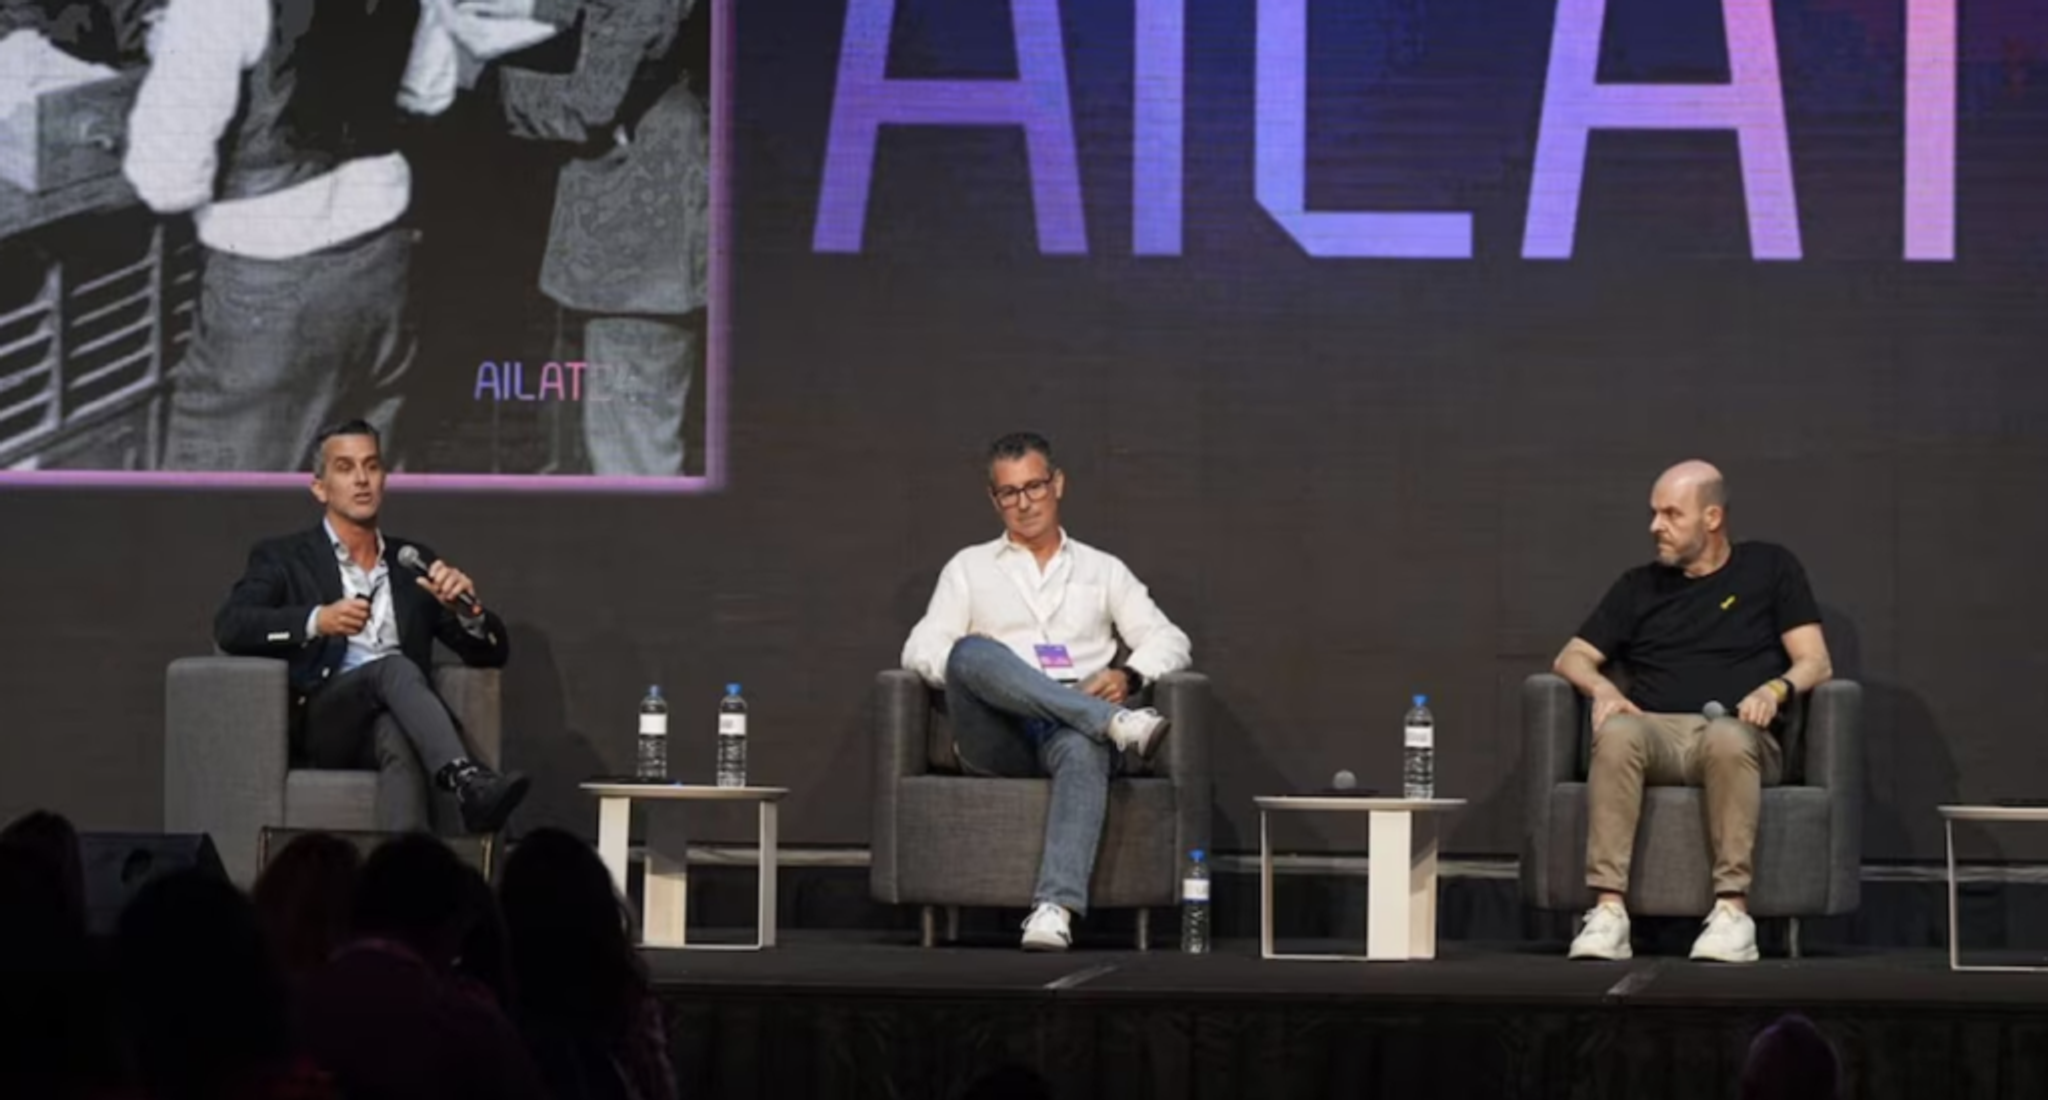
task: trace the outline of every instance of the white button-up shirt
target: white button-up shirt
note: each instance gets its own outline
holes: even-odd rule
[[[372,604],[370,618],[360,632],[350,637],[339,671],[344,673],[401,651],[392,587],[393,579],[387,560],[384,536],[377,532],[377,562],[373,569],[365,570],[358,565],[327,519],[321,523],[335,554],[345,598],[367,596]],[[487,634],[484,614],[470,615],[457,610],[458,623],[471,635],[482,639]],[[306,626],[307,644],[319,640],[317,624],[321,606],[316,605],[309,614]]]
[[[243,79],[271,46],[274,14],[270,0],[172,0],[164,7],[154,55],[130,116],[122,170],[143,201],[159,214],[191,211],[200,241],[213,250],[269,261],[299,257],[364,235],[396,222],[410,206],[411,180],[408,161],[398,152],[347,160],[330,171],[273,192],[244,199],[217,201],[214,192],[221,144],[242,107]],[[423,5],[411,53],[395,97],[402,109],[421,115],[439,115],[451,105],[457,92],[457,45],[431,5]]]
[[[342,579],[344,598],[368,596],[371,604],[371,615],[361,632],[348,638],[346,650],[339,671],[345,673],[398,652],[400,645],[388,563],[384,560],[385,544],[381,531],[377,535],[377,560],[374,568],[367,571],[357,564],[329,521],[323,519],[323,527],[331,543]],[[321,608],[316,606],[309,617],[306,631],[309,641],[317,638],[316,623]]]
[[[924,618],[912,629],[902,656],[903,666],[934,686],[941,686],[952,645],[967,634],[983,634],[1013,649],[1029,666],[1040,667],[1036,647],[1043,644],[1065,645],[1076,675],[1083,680],[1110,666],[1120,638],[1132,650],[1125,664],[1149,681],[1190,665],[1191,641],[1152,600],[1147,589],[1120,559],[1061,533],[1059,548],[1042,569],[1030,550],[1003,537],[959,551],[944,567]]]

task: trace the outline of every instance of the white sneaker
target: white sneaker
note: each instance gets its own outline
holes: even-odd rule
[[[1142,758],[1148,759],[1170,726],[1170,720],[1151,707],[1138,710],[1121,710],[1111,721],[1108,734],[1113,745],[1121,751],[1134,751]]]
[[[1748,914],[1722,899],[1703,921],[1705,929],[1696,940],[1690,955],[1691,959],[1734,963],[1752,963],[1759,959],[1754,921]]]
[[[1070,916],[1064,908],[1052,903],[1040,903],[1023,924],[1022,948],[1027,951],[1044,952],[1061,952],[1067,950],[1071,943]]]
[[[1574,959],[1628,960],[1632,957],[1629,916],[1621,905],[1611,902],[1594,905],[1585,915],[1583,927],[1570,946],[1568,957]]]

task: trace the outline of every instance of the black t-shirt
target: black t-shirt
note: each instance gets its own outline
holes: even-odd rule
[[[1688,578],[1681,569],[1652,562],[1624,572],[1577,634],[1628,672],[1628,698],[1647,713],[1698,713],[1710,700],[1719,702],[1732,714],[1742,698],[1791,667],[1780,636],[1798,626],[1820,623],[1820,614],[1802,567],[1792,552],[1771,543],[1747,542],[1731,546],[1731,557],[1721,569],[1705,577]]]

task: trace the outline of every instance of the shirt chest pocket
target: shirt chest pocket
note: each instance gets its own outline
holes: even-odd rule
[[[1073,582],[1068,585],[1058,616],[1060,622],[1071,625],[1103,623],[1108,619],[1107,590],[1101,585],[1082,582]]]

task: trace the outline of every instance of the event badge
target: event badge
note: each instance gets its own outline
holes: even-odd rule
[[[1042,672],[1055,680],[1063,682],[1072,682],[1079,679],[1066,646],[1055,644],[1038,644],[1033,647]]]

